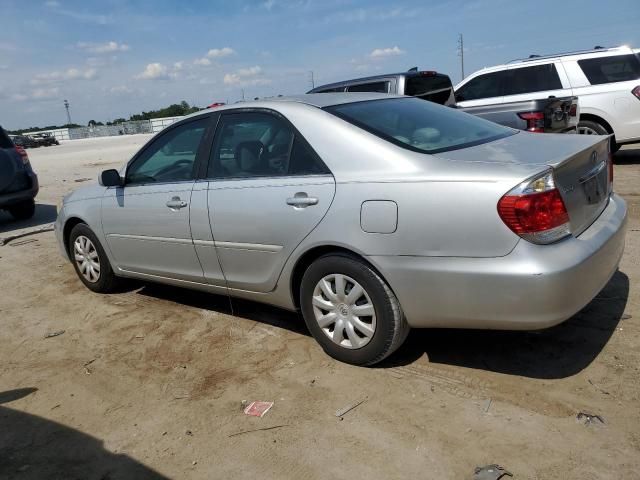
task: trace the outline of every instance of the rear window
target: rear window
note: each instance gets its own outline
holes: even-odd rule
[[[452,88],[452,84],[450,78],[445,75],[435,75],[431,76],[415,76],[407,77],[405,81],[405,94],[409,96],[420,96],[438,91]]]
[[[6,149],[7,148],[13,148],[13,144],[12,142],[4,130],[0,127],[0,148]]]
[[[437,153],[477,145],[515,134],[516,131],[453,109],[415,98],[393,98],[336,105],[324,108],[329,112],[377,136],[402,147],[422,153]]]
[[[579,60],[578,63],[587,78],[592,85],[602,84],[635,80],[640,78],[640,61],[636,55],[632,54],[624,55],[594,58],[589,59]]]
[[[504,95],[512,95],[551,90],[562,89],[562,85],[554,63],[520,68],[507,70],[506,77],[504,83]]]
[[[347,88],[347,91],[352,92],[369,92],[388,93],[388,88],[389,82],[385,81],[379,82],[373,82],[355,85],[352,85]]]

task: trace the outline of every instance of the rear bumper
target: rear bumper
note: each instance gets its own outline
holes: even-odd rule
[[[551,245],[534,245],[522,239],[508,256],[493,258],[473,258],[378,256],[369,257],[389,282],[400,302],[409,324],[413,327],[440,327],[521,330],[547,328],[568,319],[591,301],[607,283],[617,270],[624,248],[627,218],[627,209],[623,198],[613,194],[607,207],[596,221],[577,238],[572,237]]]
[[[29,175],[31,183],[31,188],[24,190],[4,194],[0,194],[0,208],[6,208],[22,202],[28,200],[35,198],[38,193],[39,189],[39,185],[37,175],[34,173],[30,173]]]

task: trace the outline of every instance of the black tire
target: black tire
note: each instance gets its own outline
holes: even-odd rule
[[[97,237],[87,225],[82,222],[73,227],[70,233],[67,247],[71,261],[79,278],[86,287],[91,290],[98,293],[110,293],[116,291],[119,287],[121,283],[120,278],[115,275],[105,252]],[[93,245],[98,256],[100,271],[97,281],[91,282],[83,275],[78,264],[75,259],[74,250],[74,243],[79,236],[83,236],[89,239]]]
[[[35,202],[32,198],[31,200],[24,201],[18,204],[12,206],[8,208],[10,214],[17,220],[25,220],[29,219],[33,217],[35,213]]]
[[[330,254],[319,258],[308,267],[302,279],[300,293],[300,304],[305,322],[310,332],[326,353],[337,360],[354,365],[367,366],[378,363],[395,351],[405,340],[410,330],[398,300],[387,284],[370,266],[356,258],[343,254]],[[320,280],[331,274],[340,274],[351,278],[361,285],[373,304],[376,318],[376,327],[369,343],[360,348],[347,348],[336,343],[325,333],[316,320],[313,303],[314,290]]]
[[[605,127],[599,123],[593,121],[587,120],[583,120],[579,122],[578,127],[579,133],[581,128],[590,130],[595,133],[583,133],[585,134],[608,135],[610,134]]]

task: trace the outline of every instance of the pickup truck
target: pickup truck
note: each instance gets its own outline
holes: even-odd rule
[[[456,105],[456,98],[451,80],[447,75],[433,71],[421,71],[414,68],[406,72],[374,76],[343,81],[316,87],[306,93],[343,92],[375,92],[414,96],[430,101],[455,108],[503,125],[536,133],[575,133],[579,118],[578,97],[549,98],[545,99],[479,106],[460,107]]]

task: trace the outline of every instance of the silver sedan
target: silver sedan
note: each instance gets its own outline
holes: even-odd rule
[[[451,109],[414,98],[356,93],[348,94],[316,94],[243,103],[195,113],[157,134],[120,170],[103,171],[99,185],[81,188],[65,198],[55,228],[62,253],[72,262],[82,283],[95,292],[112,292],[123,276],[249,299],[301,312],[311,333],[329,355],[351,364],[368,365],[381,361],[401,345],[411,327],[441,327],[515,329],[545,328],[566,320],[591,301],[616,271],[625,246],[626,204],[612,190],[612,163],[607,137],[540,134],[515,131]]]

